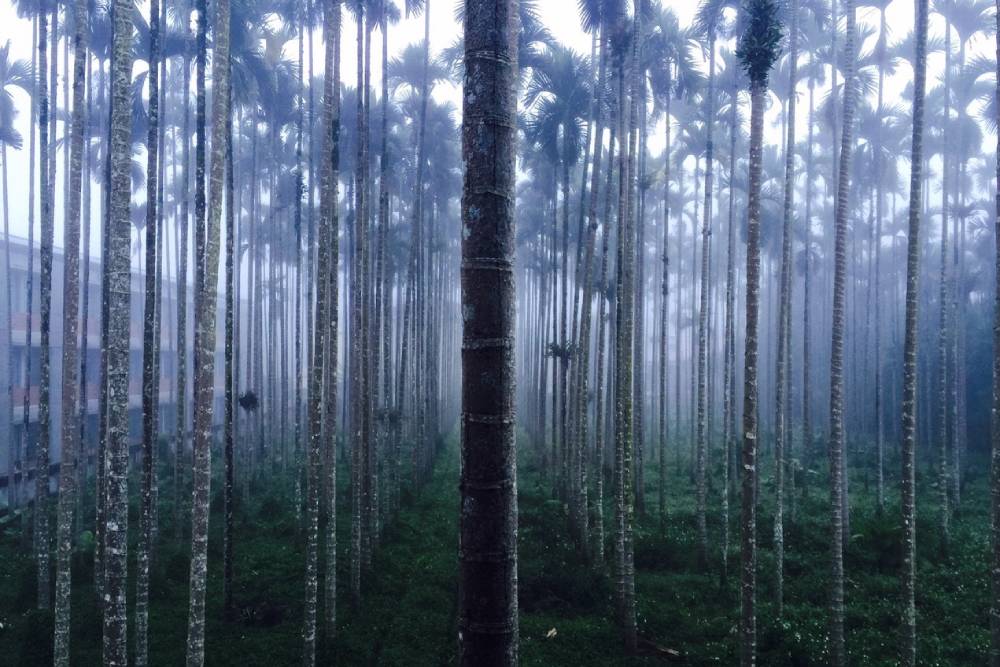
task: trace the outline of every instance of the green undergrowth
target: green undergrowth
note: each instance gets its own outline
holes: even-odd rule
[[[730,506],[730,548],[723,577],[720,468],[710,468],[709,570],[698,568],[693,487],[686,462],[668,460],[665,522],[659,515],[655,461],[648,462],[645,507],[635,528],[637,610],[641,655],[625,657],[613,615],[613,540],[605,536],[606,565],[589,564],[568,534],[566,509],[552,494],[523,445],[519,471],[519,582],[521,664],[530,665],[736,664],[739,561],[739,497]],[[336,640],[319,644],[319,664],[432,666],[455,664],[457,641],[458,453],[454,435],[441,455],[430,480],[418,491],[404,490],[401,512],[385,527],[357,610],[349,603],[349,502],[346,465],[341,461],[338,512],[338,619]],[[294,485],[289,474],[275,469],[255,480],[238,499],[236,513],[234,613],[226,619],[222,606],[221,484],[214,478],[209,551],[206,664],[290,666],[300,662],[305,541],[294,512]],[[984,665],[988,643],[988,499],[985,473],[969,472],[947,549],[938,531],[936,478],[925,466],[918,477],[918,653],[922,665]],[[766,464],[760,486],[758,604],[760,665],[824,665],[829,557],[828,494],[822,469],[798,472],[794,508],[785,507],[785,605],[780,618],[774,598],[773,476]],[[851,529],[845,552],[847,640],[851,665],[893,665],[898,648],[900,525],[895,475],[889,476],[885,513],[877,513],[870,471],[852,467]],[[18,519],[0,528],[0,654],[7,665],[51,665],[52,613],[33,610],[36,593],[34,567]],[[160,495],[160,538],[151,581],[150,652],[153,665],[181,665],[184,661],[188,596],[188,526],[175,530],[173,494],[166,468]],[[72,664],[100,665],[100,618],[93,585],[93,535],[79,533],[73,571]],[[612,488],[606,485],[605,526],[613,528]],[[132,613],[134,576],[130,576],[129,606]],[[134,495],[130,525],[138,526]],[[92,490],[82,506],[93,507]]]

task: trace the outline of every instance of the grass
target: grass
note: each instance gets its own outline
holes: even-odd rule
[[[336,640],[319,646],[320,664],[436,666],[456,663],[458,474],[457,444],[452,441],[441,457],[429,482],[417,493],[404,492],[403,509],[385,530],[359,609],[349,608],[349,498],[341,482],[338,534],[338,627]],[[636,524],[637,608],[640,635],[650,644],[675,651],[679,662],[695,665],[736,664],[739,566],[737,503],[732,502],[727,582],[721,582],[720,469],[711,470],[709,533],[713,561],[707,574],[697,567],[693,488],[685,468],[670,461],[667,482],[668,517],[663,533],[657,510],[656,479],[646,480],[646,512]],[[218,482],[214,487],[210,542],[206,659],[208,665],[292,665],[300,662],[304,544],[293,510],[294,486],[282,475],[272,475],[251,488],[236,510],[236,618],[224,620],[221,602],[221,500]],[[612,579],[606,569],[585,564],[568,534],[565,508],[553,498],[530,460],[522,460],[519,475],[519,578],[521,661],[523,665],[662,665],[662,655],[624,656],[611,608]],[[983,665],[988,647],[988,558],[989,550],[987,476],[976,466],[968,477],[961,508],[953,520],[951,546],[946,552],[937,531],[935,477],[923,468],[918,483],[918,654],[923,665]],[[812,665],[825,663],[828,550],[828,496],[819,474],[805,472],[812,480],[808,496],[797,490],[795,518],[786,510],[785,606],[780,620],[773,597],[775,570],[771,541],[773,486],[767,467],[760,486],[758,603],[760,664]],[[898,498],[890,493],[884,517],[877,514],[866,470],[852,468],[852,533],[845,550],[848,650],[851,665],[893,665],[897,651],[899,541]],[[0,653],[10,665],[51,665],[52,613],[33,610],[36,577],[19,526],[12,522],[0,536]],[[152,665],[183,665],[186,630],[188,574],[187,537],[174,539],[172,492],[167,482],[161,492],[161,539],[152,573],[150,639]],[[100,623],[93,585],[92,537],[84,533],[74,556],[73,664],[100,664]],[[611,529],[612,507],[605,503],[605,525]],[[612,554],[610,534],[605,546],[610,564]]]

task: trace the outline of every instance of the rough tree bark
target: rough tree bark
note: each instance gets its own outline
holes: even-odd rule
[[[915,589],[916,553],[915,467],[914,457],[916,442],[918,323],[920,235],[923,177],[923,154],[924,100],[926,80],[926,58],[928,23],[928,0],[918,0],[915,30],[914,91],[912,114],[913,121],[911,147],[906,281],[905,326],[903,360],[903,378],[901,459],[901,500],[903,539],[903,565],[901,573],[902,604],[901,625],[901,665],[911,667],[916,664],[916,622]],[[999,655],[995,660],[994,667],[1000,663]]]
[[[71,130],[68,215],[64,225],[64,271],[63,282],[64,302],[63,325],[62,423],[57,530],[57,555],[55,611],[54,666],[65,667],[69,666],[69,652],[72,534],[77,498],[77,456],[80,431],[77,423],[79,394],[77,333],[78,327],[80,229],[84,140],[84,91],[87,48],[86,6],[84,0],[75,0],[73,7],[74,30],[73,35],[74,57],[72,126]]]
[[[516,117],[518,77],[517,38],[519,27],[516,0],[468,0],[465,5],[464,30],[465,38],[462,145],[465,166],[462,203],[463,228],[461,282],[463,322],[462,363],[462,435],[459,615],[459,657],[461,665],[486,667],[518,664],[517,535],[514,357],[515,299],[513,265],[515,246],[515,187]]]
[[[856,22],[854,0],[846,0],[844,4],[847,31],[844,46],[844,99],[834,221],[834,266],[830,390],[830,428],[829,451],[830,464],[831,554],[831,583],[829,605],[829,644],[831,664],[837,667],[847,662],[844,633],[844,579],[843,558],[846,506],[844,451],[844,375],[843,370],[847,268],[847,229],[850,167],[854,145],[854,119],[857,84],[855,80],[855,28]]]
[[[747,12],[746,30],[740,39],[737,55],[750,80],[751,109],[749,167],[745,354],[744,363],[744,399],[741,466],[741,571],[740,662],[744,667],[756,665],[756,578],[757,556],[756,527],[756,499],[758,423],[758,333],[759,311],[762,161],[763,125],[769,73],[777,57],[781,33],[777,18],[778,8],[775,0],[750,0],[742,11]]]
[[[155,374],[156,340],[159,334],[156,324],[156,303],[158,297],[156,279],[158,262],[157,247],[159,218],[157,208],[157,179],[159,104],[159,53],[160,49],[159,0],[150,0],[150,29],[148,82],[149,86],[146,187],[147,192],[145,266],[145,298],[143,320],[142,423],[142,458],[140,536],[137,555],[135,629],[135,664],[142,667],[148,663],[149,585],[153,530],[153,496],[155,471],[154,460],[157,435],[155,429],[159,389]]]
[[[49,83],[46,79],[48,7],[48,2],[42,0],[39,10],[39,35],[38,46],[39,80],[37,92],[39,109],[38,126],[39,130],[40,218],[40,375],[38,409],[39,436],[36,446],[35,469],[36,480],[34,518],[34,535],[37,569],[37,605],[40,610],[50,608],[49,506],[48,501],[49,492],[50,402],[50,340],[51,290],[54,224],[53,215],[54,180],[50,163],[54,161],[50,145],[50,96]],[[58,20],[58,8],[53,8],[53,24]]]
[[[111,79],[110,173],[108,254],[103,260],[108,266],[107,312],[108,316],[107,374],[108,390],[105,490],[104,567],[104,588],[103,661],[108,666],[126,665],[128,661],[126,604],[128,504],[127,483],[128,461],[128,414],[130,283],[130,238],[131,102],[132,36],[133,32],[132,5],[128,0],[115,0],[112,6],[113,25]]]
[[[189,667],[199,667],[204,663],[205,605],[209,508],[209,489],[211,469],[210,448],[212,432],[217,305],[217,290],[220,248],[220,236],[226,155],[226,118],[228,114],[230,9],[229,0],[216,0],[214,16],[212,74],[214,89],[212,104],[212,137],[208,217],[203,241],[204,264],[198,268],[203,277],[197,286],[195,344],[197,360],[195,367],[194,437],[193,442],[194,456],[192,506],[192,549],[190,579],[190,596],[187,643],[187,663]]]

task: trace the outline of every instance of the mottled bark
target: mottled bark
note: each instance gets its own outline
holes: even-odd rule
[[[786,396],[787,391],[790,343],[791,301],[792,223],[794,200],[795,129],[797,65],[798,49],[798,0],[791,0],[788,10],[790,15],[789,50],[789,90],[787,99],[783,209],[780,281],[780,301],[778,321],[778,349],[776,369],[775,430],[775,501],[774,528],[775,592],[776,610],[779,617],[783,614],[784,592],[784,521],[787,407]]]
[[[194,436],[193,443],[194,454],[192,508],[192,549],[190,579],[190,597],[187,644],[187,663],[189,667],[199,667],[204,663],[205,605],[209,508],[209,488],[211,469],[210,448],[212,432],[218,277],[220,248],[220,234],[224,188],[229,79],[229,0],[216,0],[214,17],[212,75],[213,81],[211,158],[208,216],[203,245],[205,261],[200,268],[203,278],[196,293],[195,366]]]
[[[671,125],[670,104],[672,88],[672,63],[668,63],[665,69],[666,82],[664,100],[665,110],[664,137],[664,185],[662,206],[663,212],[662,261],[659,348],[659,391],[658,420],[659,424],[658,503],[661,536],[665,536],[667,517],[666,488],[666,456],[669,431],[668,414],[668,390],[669,384],[667,360],[668,335],[669,277],[670,264],[669,255],[669,245],[670,213],[669,200],[671,176],[670,163],[671,141]]]
[[[707,486],[706,473],[708,442],[707,417],[708,333],[710,250],[713,195],[714,159],[713,129],[715,118],[715,64],[716,27],[714,18],[708,28],[709,70],[705,129],[706,133],[703,216],[701,232],[702,236],[698,320],[697,377],[696,509],[696,518],[698,538],[697,552],[699,568],[706,569],[708,562],[708,544],[706,518],[707,502]]]
[[[616,270],[615,383],[615,596],[626,651],[634,652],[637,646],[633,538],[634,512],[634,462],[632,397],[633,375],[632,371],[634,284],[634,229],[632,225],[632,188],[636,148],[635,123],[638,103],[635,86],[626,87],[625,54],[620,54],[618,61],[621,148],[619,152],[618,235]],[[638,60],[638,40],[632,40],[630,67],[635,71]],[[633,34],[639,34],[641,12],[636,12],[633,21]]]
[[[225,217],[226,232],[225,255],[225,295],[224,388],[225,397],[223,442],[224,456],[223,594],[223,613],[229,615],[234,609],[233,594],[234,564],[234,510],[236,409],[238,363],[233,359],[237,342],[236,321],[236,292],[237,288],[236,241],[237,230],[233,150],[232,95],[232,86],[227,86],[229,111],[226,115],[226,194]],[[301,318],[296,311],[296,334],[298,338]],[[296,396],[302,387],[300,382],[296,386]],[[302,248],[297,244],[297,258]],[[296,423],[300,413],[296,408]],[[301,193],[297,190],[297,195],[301,200]],[[230,82],[232,72],[230,63]],[[297,298],[301,290],[297,289]]]
[[[87,63],[87,45],[86,6],[84,0],[76,0],[73,7],[73,42],[74,52],[72,125],[69,151],[70,155],[68,216],[64,224],[63,329],[62,414],[61,455],[57,528],[57,551],[54,650],[53,665],[64,667],[69,666],[69,654],[72,536],[77,499],[77,459],[80,430],[78,426],[79,370],[77,339],[78,329],[80,229],[84,140],[84,105],[85,70]]]
[[[461,665],[486,667],[518,664],[517,527],[514,358],[515,296],[513,266],[515,247],[515,167],[518,70],[517,51],[518,17],[516,0],[470,0],[465,4],[462,149],[465,166],[462,202],[462,256],[461,279],[463,323],[462,356],[462,447],[459,565],[459,658]]]
[[[916,611],[915,604],[916,548],[915,465],[917,396],[918,322],[920,231],[922,209],[924,104],[928,23],[928,0],[918,0],[915,30],[915,46],[911,149],[906,274],[905,328],[903,358],[903,391],[901,425],[901,519],[903,534],[902,543],[901,594],[901,646],[900,663],[907,667],[916,665]],[[995,659],[994,665],[1000,664],[1000,654]]]
[[[756,665],[757,624],[756,619],[756,579],[757,557],[756,522],[757,515],[756,496],[758,425],[758,326],[759,318],[761,193],[763,121],[767,85],[766,80],[751,83],[751,121],[750,128],[746,300],[746,322],[744,372],[744,394],[741,465],[741,576],[740,663],[745,667]]]
[[[50,97],[49,84],[46,79],[48,8],[47,0],[41,0],[39,11],[39,34],[38,49],[39,79],[37,91],[38,103],[40,198],[41,218],[40,263],[40,374],[38,412],[39,435],[36,447],[35,466],[36,482],[34,516],[34,538],[37,569],[37,605],[39,609],[49,609],[50,603],[49,513],[50,379],[50,345],[51,283],[54,227],[53,212],[54,185],[50,163],[53,159],[50,143]],[[59,10],[52,9],[53,23],[57,21]]]
[[[105,484],[104,589],[103,661],[108,666],[126,665],[128,661],[126,601],[128,512],[127,476],[128,468],[128,414],[130,282],[130,246],[131,90],[133,24],[131,3],[126,0],[115,0],[112,6],[113,28],[111,78],[110,186],[108,220],[108,253],[103,260],[108,265],[107,311],[108,315],[107,336],[107,432]]]
[[[190,86],[190,36],[185,32],[186,49],[182,64],[182,82],[184,114],[181,132],[182,149],[181,154],[182,167],[181,172],[180,215],[177,225],[179,229],[178,262],[176,282],[177,333],[176,386],[176,416],[174,440],[174,469],[173,473],[174,491],[174,516],[175,534],[179,537],[182,531],[182,471],[181,458],[185,449],[187,422],[187,355],[188,267],[190,211],[190,107],[188,97]]]
[[[829,644],[831,664],[838,667],[847,663],[844,632],[844,574],[843,553],[845,536],[846,476],[844,456],[845,429],[844,418],[844,374],[843,370],[847,268],[847,221],[849,213],[849,177],[854,144],[854,118],[857,93],[855,75],[855,28],[856,22],[854,0],[846,0],[844,8],[847,30],[844,47],[844,97],[841,140],[836,195],[834,229],[834,265],[830,388],[830,434],[829,445],[830,471],[830,502],[831,518],[830,553]]]
[[[135,665],[142,667],[148,663],[149,585],[153,530],[153,495],[155,470],[154,461],[157,434],[155,428],[159,390],[155,375],[156,339],[159,334],[156,324],[156,304],[158,297],[156,279],[158,267],[157,247],[159,219],[157,205],[158,170],[159,76],[160,27],[159,0],[150,0],[150,29],[148,82],[149,87],[146,185],[147,192],[145,258],[145,295],[143,321],[142,422],[142,461],[140,531],[137,559],[135,627]]]
[[[335,410],[329,413],[328,421],[324,425],[324,379],[334,375],[336,359],[336,282],[330,278],[336,276],[337,207],[334,157],[337,150],[337,135],[339,123],[339,101],[335,86],[335,79],[339,80],[339,59],[340,3],[334,3],[324,9],[325,71],[321,116],[323,143],[319,164],[320,192],[320,213],[318,231],[316,300],[311,363],[309,373],[308,410],[308,424],[306,528],[307,534],[305,595],[303,637],[303,665],[314,665],[317,639],[318,562],[320,501],[324,490],[323,469],[325,432],[335,442]],[[335,620],[335,597],[329,594],[326,599],[325,635],[332,639]],[[329,515],[327,529],[331,534],[335,529],[335,515]],[[334,572],[328,564],[326,585],[330,587]],[[332,549],[328,546],[327,559],[335,559],[335,541]],[[334,456],[327,456],[327,465],[334,469],[336,462]],[[328,495],[335,494],[335,485],[325,490]],[[335,390],[332,382],[325,387],[327,393]]]
[[[938,463],[939,529],[944,547],[947,551],[950,539],[949,477],[948,452],[949,432],[949,417],[952,405],[949,401],[949,371],[955,371],[949,367],[950,318],[949,313],[950,296],[948,268],[949,203],[950,159],[948,149],[941,152],[942,163],[941,178],[941,226],[939,300],[937,412],[938,420]],[[951,73],[951,26],[946,22],[944,44],[945,57],[944,68],[944,107],[943,116],[950,121]],[[948,147],[949,135],[946,122],[942,127],[942,146]]]
[[[338,278],[339,250],[339,219],[337,203],[339,199],[340,96],[335,91],[340,91],[340,78],[341,10],[338,2],[331,8],[333,23],[326,29],[327,39],[333,40],[332,51],[332,84],[328,83],[330,76],[330,62],[326,61],[326,80],[323,86],[333,86],[324,93],[332,100],[332,117],[325,135],[331,137],[329,150],[324,152],[323,161],[329,160],[331,165],[327,242],[330,249],[329,271],[325,274],[317,272],[317,281],[325,280],[329,282],[327,299],[329,315],[325,323],[316,320],[316,327],[323,326],[327,327],[324,379],[324,397],[321,452],[322,452],[325,478],[323,484],[326,515],[326,532],[325,536],[326,568],[324,583],[324,634],[327,639],[334,638],[336,629],[337,539],[336,531],[337,515],[336,509],[337,475],[336,461],[338,350],[337,346],[339,293]]]

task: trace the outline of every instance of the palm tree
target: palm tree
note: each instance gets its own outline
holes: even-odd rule
[[[939,444],[938,489],[940,501],[939,522],[944,548],[947,549],[950,539],[948,489],[948,418],[950,411],[947,399],[949,382],[948,369],[948,345],[950,337],[948,256],[949,212],[949,180],[951,165],[948,127],[951,122],[951,73],[952,67],[951,26],[946,23],[945,36],[944,93],[941,152],[942,159],[941,206],[941,227],[939,297],[940,305],[938,340],[938,432]]]
[[[69,187],[68,217],[64,225],[64,309],[63,320],[62,427],[57,530],[57,557],[55,615],[54,664],[63,667],[69,666],[70,602],[73,516],[77,501],[77,454],[80,431],[76,421],[79,396],[77,335],[78,327],[78,305],[80,288],[79,269],[80,227],[84,139],[84,101],[85,69],[87,62],[86,0],[74,0],[74,58],[71,160]]]
[[[39,166],[41,215],[40,274],[40,377],[38,410],[39,432],[35,462],[36,479],[34,525],[34,536],[36,552],[38,608],[45,609],[50,608],[49,539],[48,520],[49,516],[50,378],[50,343],[51,287],[54,226],[53,214],[54,182],[54,160],[50,145],[50,86],[46,80],[48,12],[47,4],[42,0],[40,4],[38,53],[39,71]],[[58,8],[52,8],[53,23],[57,22]]]
[[[798,0],[791,0],[788,7],[790,30],[788,40],[789,89],[787,98],[784,185],[783,202],[780,289],[780,300],[778,326],[775,408],[775,485],[774,548],[775,554],[777,615],[781,616],[783,612],[784,564],[784,531],[783,522],[785,495],[785,470],[786,464],[785,443],[787,419],[786,393],[790,349],[791,299],[791,270],[792,222],[794,201],[795,125],[798,43]]]
[[[642,11],[635,11],[629,29],[623,6],[617,18],[616,62],[618,89],[620,148],[618,152],[618,221],[616,270],[615,353],[615,515],[615,586],[616,600],[626,651],[633,652],[637,645],[633,530],[635,510],[634,467],[633,373],[634,271],[634,236],[632,194],[636,149],[635,145],[639,98],[639,61]]]
[[[916,558],[915,471],[914,456],[916,441],[917,367],[920,231],[923,177],[923,149],[924,97],[926,82],[926,58],[928,23],[928,0],[919,0],[917,4],[911,144],[906,283],[905,329],[903,369],[902,432],[901,450],[902,462],[901,488],[903,565],[901,579],[903,609],[901,615],[902,629],[901,664],[912,667],[916,662],[916,631],[915,580]],[[1000,662],[1000,654],[994,659]]]
[[[720,88],[729,97],[719,111],[729,117],[729,161],[727,174],[728,206],[725,301],[724,308],[723,425],[724,451],[722,505],[722,582],[728,581],[729,530],[730,500],[736,479],[734,463],[735,458],[736,418],[736,367],[735,322],[736,312],[736,220],[735,215],[736,193],[735,181],[736,171],[737,142],[740,132],[740,91],[746,87],[745,74],[737,59],[736,54],[723,49],[722,60],[725,66],[721,75]]]
[[[715,118],[715,88],[716,40],[722,19],[722,9],[729,4],[729,0],[708,0],[700,6],[696,21],[697,29],[708,38],[708,84],[705,100],[707,104],[704,124],[705,132],[705,168],[703,216],[702,227],[700,292],[698,332],[697,385],[698,404],[697,408],[696,489],[696,508],[698,532],[698,560],[701,568],[707,568],[707,528],[706,524],[707,492],[706,473],[708,441],[707,425],[708,323],[711,225],[712,219],[714,159],[713,129]]]
[[[743,10],[745,27],[739,43],[737,54],[749,79],[751,100],[747,250],[746,325],[744,375],[744,399],[741,480],[741,578],[740,661],[744,667],[756,665],[756,493],[758,428],[757,419],[758,322],[759,310],[762,153],[764,112],[769,74],[778,56],[781,33],[778,17],[779,8],[775,0],[749,0]]]
[[[109,403],[107,407],[107,442],[105,484],[106,526],[104,530],[104,609],[103,660],[107,665],[126,665],[128,660],[126,603],[128,503],[127,491],[128,431],[127,409],[129,373],[128,347],[129,335],[130,291],[129,251],[131,226],[130,213],[131,124],[132,118],[128,92],[132,62],[132,39],[133,23],[130,3],[126,0],[116,0],[112,6],[114,28],[111,71],[110,189],[108,253],[105,258],[108,280],[107,309],[107,374]]]
[[[843,555],[846,494],[845,490],[844,445],[844,377],[843,372],[847,255],[847,227],[850,165],[854,146],[854,119],[857,83],[855,77],[855,29],[856,23],[854,0],[845,0],[845,9],[847,32],[844,47],[844,100],[842,112],[842,129],[837,182],[834,228],[834,267],[830,391],[830,424],[831,546],[830,640],[831,663],[837,666],[845,664],[847,660],[844,641],[844,590]]]
[[[335,434],[335,410],[324,420],[324,380],[328,377],[335,379],[337,350],[336,341],[337,314],[336,283],[338,254],[336,157],[338,153],[339,115],[339,37],[341,16],[340,3],[334,3],[324,11],[323,24],[325,40],[325,74],[323,88],[322,122],[324,143],[320,165],[321,208],[318,231],[317,278],[314,337],[309,378],[309,445],[308,449],[306,523],[307,535],[306,587],[303,635],[304,641],[303,664],[315,665],[318,582],[319,520],[322,478],[324,434]],[[332,593],[326,597],[326,635],[332,639],[335,619],[335,599]],[[334,563],[333,568],[328,564],[326,585],[330,591],[335,591],[335,540],[326,557]],[[327,472],[333,482],[327,490],[332,510],[335,491],[335,461],[331,461]],[[331,512],[328,518],[330,535],[334,536],[336,514]],[[327,394],[335,393],[337,384],[333,380],[325,387]]]
[[[142,402],[143,408],[142,443],[142,466],[140,528],[136,592],[136,640],[135,661],[138,666],[148,663],[149,572],[153,533],[153,508],[155,439],[156,412],[159,398],[159,388],[155,372],[158,353],[156,342],[159,337],[156,318],[157,290],[157,239],[160,222],[157,209],[158,162],[160,26],[159,0],[150,0],[148,79],[149,86],[146,188],[146,220],[145,294],[143,324]]]
[[[177,223],[179,234],[176,284],[177,334],[176,401],[174,447],[174,470],[173,479],[175,492],[174,522],[176,535],[180,536],[182,523],[181,518],[182,496],[181,489],[181,458],[185,448],[187,428],[187,377],[188,345],[187,341],[189,228],[190,224],[190,145],[191,141],[189,93],[190,89],[191,57],[192,42],[188,27],[191,7],[186,0],[180,8],[181,15],[187,17],[182,28],[185,47],[182,63],[182,89],[183,117],[181,158],[180,193],[181,206]]]
[[[334,4],[332,22],[324,24],[326,39],[334,41],[326,55],[326,76],[323,83],[325,98],[332,100],[332,120],[325,122],[326,136],[331,138],[326,154],[330,155],[329,175],[327,244],[330,248],[329,271],[327,275],[318,274],[320,280],[329,281],[327,300],[328,311],[326,339],[328,347],[324,360],[325,364],[323,379],[325,403],[322,407],[322,464],[325,468],[325,478],[319,488],[325,491],[325,508],[327,516],[325,541],[326,557],[326,569],[324,585],[325,609],[324,635],[332,639],[335,633],[336,611],[336,581],[337,549],[336,524],[336,462],[337,349],[339,290],[337,278],[340,252],[339,243],[338,193],[339,177],[338,164],[340,153],[341,113],[340,89],[341,85],[340,65],[341,13],[338,2]],[[322,170],[328,169],[324,160]]]
[[[460,539],[459,661],[463,665],[518,665],[516,450],[514,427],[514,240],[515,130],[517,75],[517,14],[512,0],[471,0],[464,5],[465,67],[463,106],[463,160],[465,164],[462,203],[463,234],[461,279],[463,312],[473,314],[463,318],[462,367],[462,444]]]
[[[205,606],[209,501],[209,486],[211,470],[210,448],[212,433],[218,273],[219,269],[220,237],[226,153],[227,117],[229,113],[229,59],[230,9],[229,0],[217,0],[214,13],[212,75],[214,86],[212,110],[212,155],[210,177],[210,199],[203,248],[204,264],[201,268],[202,277],[196,293],[195,363],[194,451],[192,509],[192,547],[187,648],[187,665],[200,666],[204,661]],[[199,31],[204,32],[204,22]]]

